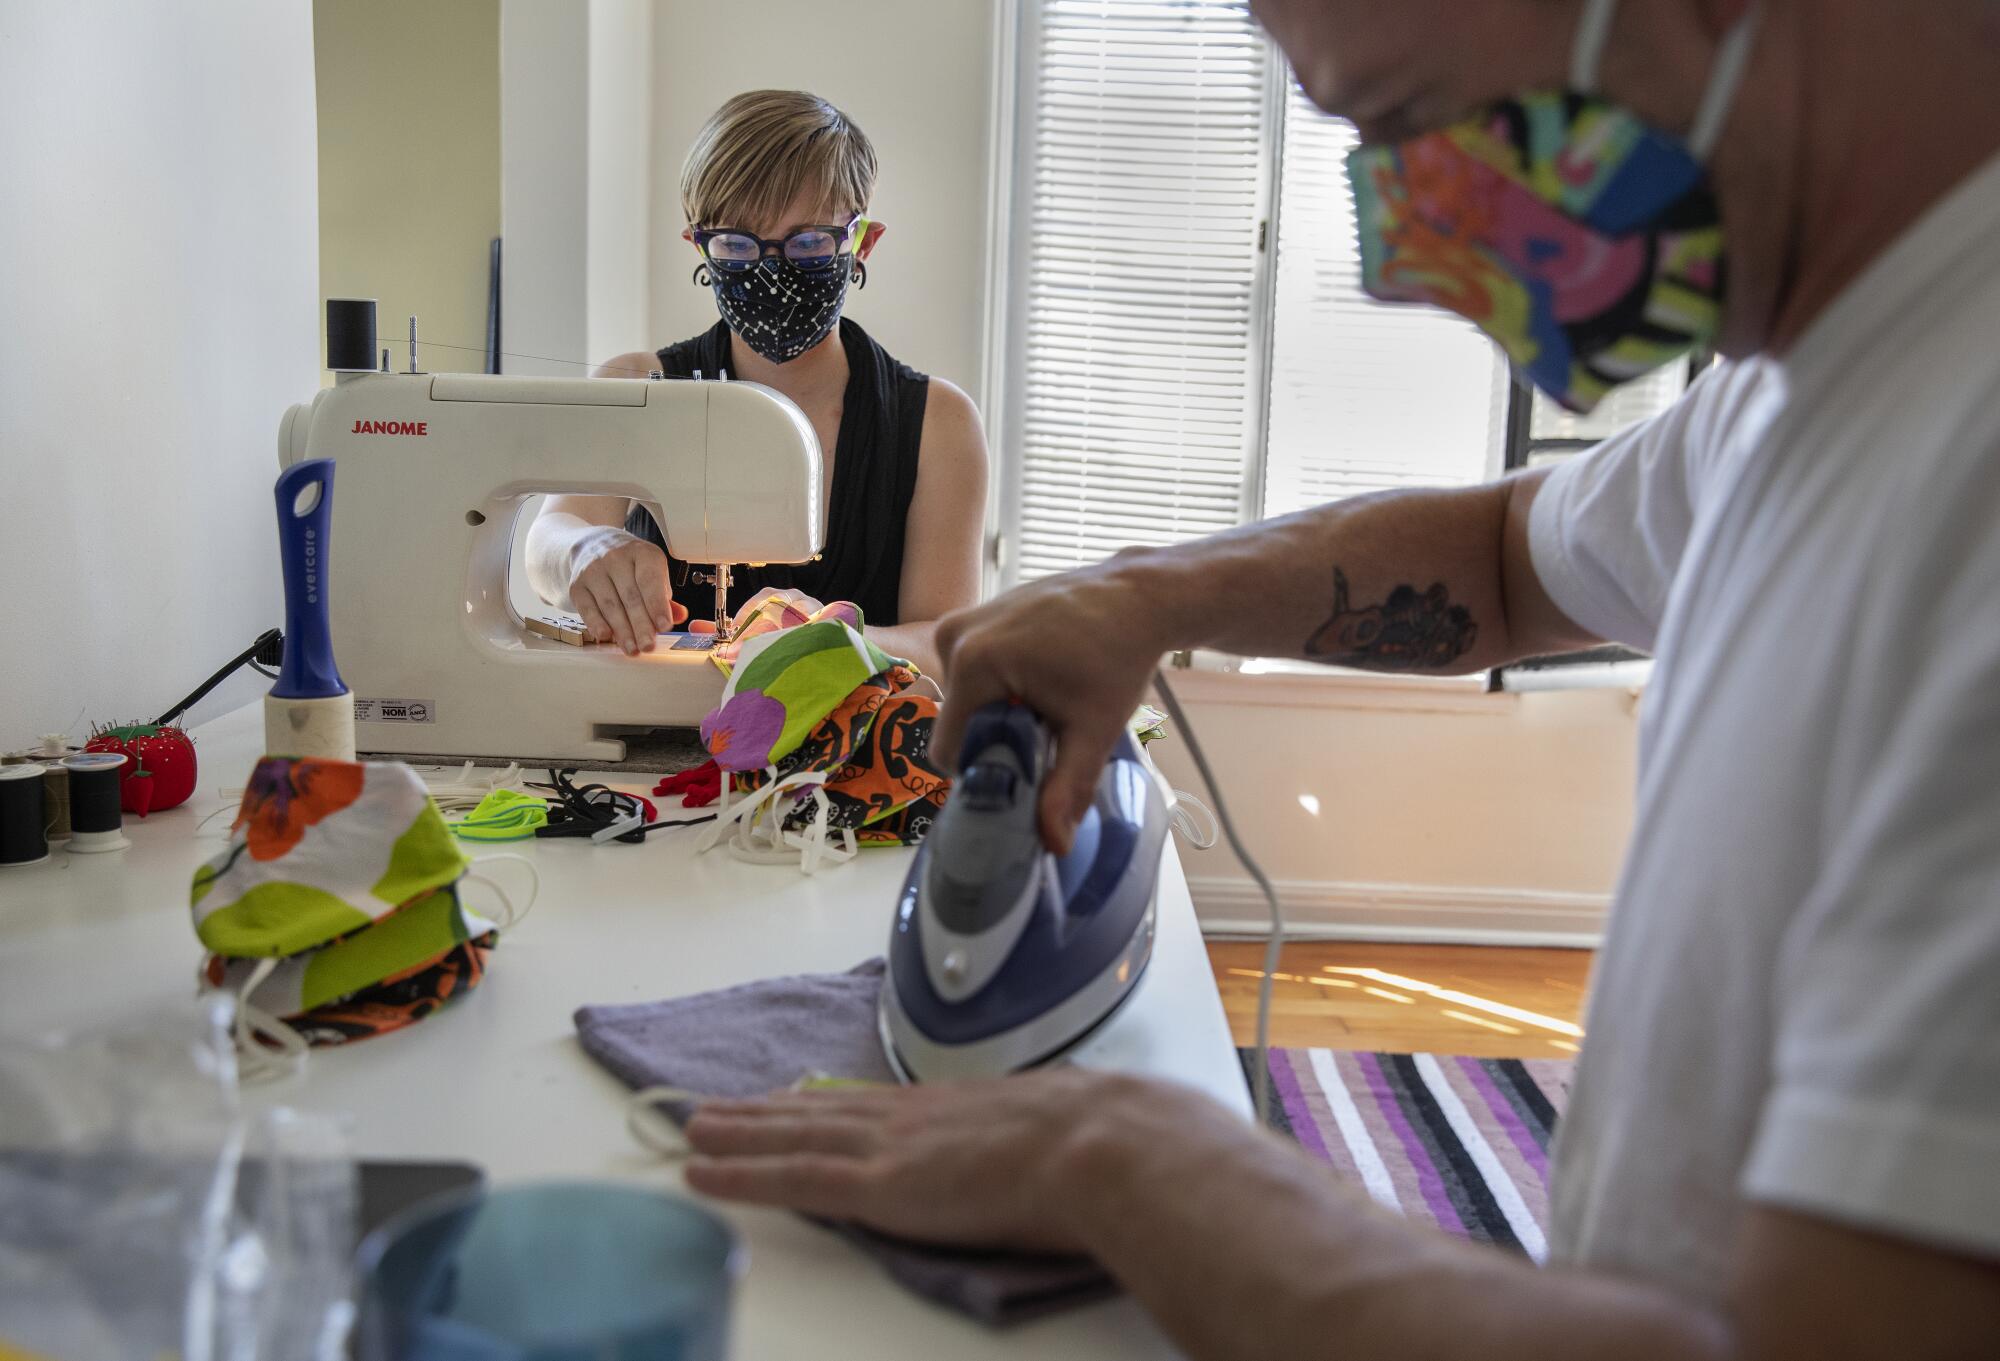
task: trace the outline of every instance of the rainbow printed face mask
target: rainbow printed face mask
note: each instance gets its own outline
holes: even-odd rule
[[[1589,0],[1576,39],[1568,90],[1533,92],[1499,103],[1468,120],[1397,146],[1362,145],[1349,156],[1365,291],[1380,301],[1429,303],[1465,316],[1498,342],[1533,384],[1572,412],[1589,413],[1611,389],[1661,367],[1717,334],[1726,279],[1723,228],[1705,165],[1718,141],[1747,65],[1759,13],[1754,7],[1725,39],[1694,127],[1685,143],[1594,94],[1617,0]]]

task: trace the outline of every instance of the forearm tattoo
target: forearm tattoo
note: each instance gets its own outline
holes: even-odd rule
[[[1408,583],[1396,586],[1384,603],[1358,608],[1350,606],[1348,581],[1339,567],[1335,567],[1333,613],[1306,642],[1304,654],[1314,659],[1341,666],[1392,671],[1440,669],[1450,666],[1474,647],[1478,629],[1468,609],[1450,603],[1445,585],[1440,581],[1421,593]]]

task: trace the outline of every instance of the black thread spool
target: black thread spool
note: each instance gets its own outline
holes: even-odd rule
[[[376,370],[377,332],[377,301],[373,299],[330,299],[326,299],[326,368],[336,372],[371,372]]]
[[[46,772],[40,764],[25,763],[0,767],[0,866],[28,865],[47,860],[49,853],[45,832],[44,788]]]
[[[122,850],[131,845],[123,834],[120,801],[121,772],[129,757],[116,752],[89,752],[63,760],[62,764],[68,773],[72,835],[67,848],[73,853],[92,853]]]

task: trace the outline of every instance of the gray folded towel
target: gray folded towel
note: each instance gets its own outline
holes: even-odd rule
[[[881,1051],[875,1016],[885,963],[877,957],[844,974],[806,975],[764,980],[705,994],[635,1005],[583,1006],[574,1015],[580,1041],[590,1055],[633,1088],[668,1086],[712,1097],[752,1097],[791,1087],[802,1077],[823,1076],[885,1082],[897,1080]],[[907,1289],[992,1325],[1011,1324],[1110,1296],[1117,1287],[1095,1263],[1085,1258],[939,1248],[900,1240],[855,1225],[815,1220],[855,1244]],[[685,1108],[668,1112],[681,1122],[693,1113]]]

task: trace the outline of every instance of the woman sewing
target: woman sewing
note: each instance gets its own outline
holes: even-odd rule
[[[861,129],[824,99],[799,91],[756,91],[725,102],[696,137],[680,179],[688,240],[699,255],[694,282],[713,289],[721,319],[710,331],[664,348],[621,355],[596,370],[598,377],[728,377],[770,386],[795,402],[811,421],[823,452],[824,551],[814,563],[733,568],[730,609],[766,586],[793,587],[826,602],[845,599],[861,606],[870,640],[937,675],[932,629],[942,615],[977,602],[987,476],[986,450],[977,410],[960,388],[899,363],[841,311],[848,292],[865,284],[866,265],[885,228],[865,216],[878,171],[875,150]],[[647,508],[619,496],[551,495],[530,529],[526,553],[531,581],[545,600],[570,603],[599,642],[614,642],[629,654],[652,650],[656,634],[714,609],[714,591],[667,554],[661,531]]]

